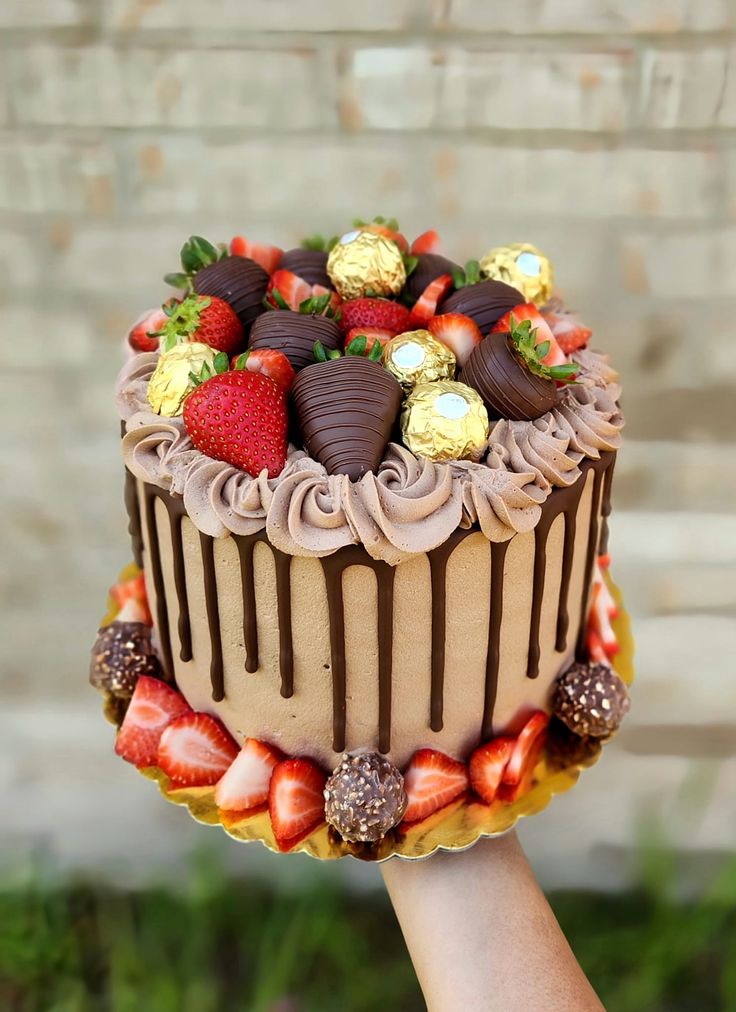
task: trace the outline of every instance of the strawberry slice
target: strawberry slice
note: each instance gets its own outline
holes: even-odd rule
[[[248,371],[262,373],[273,381],[287,393],[290,389],[296,375],[295,371],[288,358],[283,352],[275,349],[265,348],[261,349],[252,349],[232,358],[232,368],[236,370],[244,369]]]
[[[188,712],[168,724],[161,736],[158,749],[157,764],[177,786],[202,786],[215,784],[221,778],[238,754],[237,745],[217,719],[205,713]]]
[[[404,785],[409,802],[402,821],[409,823],[421,820],[448,804],[468,789],[468,772],[465,764],[436,750],[428,749],[420,749],[414,754],[404,775]]]
[[[438,232],[433,229],[424,232],[417,237],[412,243],[410,249],[411,254],[415,256],[428,253],[436,253],[439,247],[440,239]]]
[[[475,321],[469,317],[459,313],[448,313],[432,317],[428,322],[427,327],[434,337],[452,350],[459,366],[463,366],[476,345],[480,343],[482,339],[481,331]]]
[[[515,740],[511,756],[502,777],[504,783],[513,786],[519,784],[527,763],[528,756],[532,753],[537,744],[543,744],[545,731],[549,723],[549,715],[542,711],[535,711],[529,718]]]
[[[321,299],[325,296],[329,296],[325,308],[320,311],[319,315],[336,316],[337,312],[341,305],[342,300],[338,292],[327,288],[320,284],[316,283],[311,286],[311,298],[317,300]]]
[[[242,236],[235,236],[230,243],[230,254],[247,257],[255,261],[270,274],[276,270],[283,256],[283,250],[275,246],[253,242]]]
[[[159,351],[160,334],[169,319],[160,306],[158,308],[146,311],[135,321],[127,337],[129,345],[137,352],[146,352]]]
[[[312,296],[312,286],[292,272],[284,269],[280,269],[275,271],[271,277],[266,290],[265,299],[269,306],[273,308],[291,309],[298,312],[301,304]]]
[[[560,299],[553,299],[542,311],[542,315],[549,326],[557,341],[565,354],[569,355],[574,351],[587,345],[593,332],[581,324],[579,317],[576,313],[566,308]]]
[[[123,721],[116,738],[115,752],[127,761],[139,767],[156,765],[159,743],[163,732],[172,721],[191,711],[186,701],[177,691],[158,679],[144,675],[139,678]]]
[[[534,784],[534,772],[545,744],[545,735],[541,734],[536,739],[529,750],[524,761],[518,783],[510,784],[503,782],[498,786],[497,799],[511,804],[530,790]]]
[[[536,306],[532,303],[518,305],[503,315],[494,325],[491,333],[510,331],[511,319],[512,315],[517,324],[528,319],[536,330],[536,346],[548,340],[550,346],[549,350],[542,360],[543,364],[550,366],[567,363],[567,359],[548,324]]]
[[[283,759],[283,755],[276,749],[256,739],[247,738],[235,759],[218,782],[215,789],[215,798],[218,808],[227,811],[241,811],[263,805],[268,800],[270,780],[275,767]]]
[[[490,804],[494,801],[505,770],[513,750],[515,742],[514,737],[498,737],[477,748],[471,757],[469,768],[471,784],[474,790],[485,802]]]
[[[397,244],[402,253],[407,253],[409,246],[408,241],[402,233],[396,229],[391,228],[386,224],[375,221],[362,226],[363,230],[368,231],[384,236]]]
[[[392,331],[377,327],[356,326],[351,329],[346,336],[344,346],[346,352],[352,343],[363,335],[366,339],[366,346],[360,354],[368,354],[377,342],[383,348],[395,335]]]
[[[140,620],[150,627],[153,623],[148,603],[143,571],[136,576],[119,582],[110,588],[110,595],[118,610],[122,611],[126,604],[132,601],[138,606],[140,614]]]
[[[443,274],[433,280],[424,290],[411,310],[410,319],[410,325],[417,327],[424,327],[435,314],[439,303],[453,286],[453,280],[450,274]]]
[[[288,851],[313,831],[324,819],[325,802],[324,791],[327,776],[312,762],[304,757],[282,760],[274,769],[271,778],[268,797],[269,809],[273,831],[279,850]]]

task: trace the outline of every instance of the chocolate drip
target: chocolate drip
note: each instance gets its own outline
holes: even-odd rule
[[[156,601],[156,623],[162,655],[162,666],[167,680],[173,680],[173,662],[166,594],[160,554],[160,548],[155,515],[155,502],[159,492],[156,487],[146,484],[144,488],[144,506],[148,540],[148,554]]]
[[[279,630],[279,661],[281,680],[281,696],[289,699],[294,693],[293,661],[293,647],[291,601],[291,579],[290,572],[292,556],[272,547],[276,571],[277,607]]]
[[[346,713],[346,660],[342,580],[344,571],[351,566],[365,566],[372,569],[376,575],[378,604],[378,638],[379,740],[379,751],[385,753],[390,750],[392,676],[394,568],[382,561],[372,559],[360,545],[350,545],[331,555],[321,558],[326,584],[330,625],[330,638],[333,691],[333,750],[340,753],[345,747]]]
[[[576,655],[582,656],[585,646],[588,604],[598,541],[600,500],[601,487],[604,473],[616,457],[607,453],[598,461],[590,463],[589,468],[594,471],[594,477],[591,501],[591,514],[585,564],[580,614],[580,624],[576,648]]]
[[[190,661],[192,656],[191,630],[185,567],[183,551],[182,524],[185,512],[183,506],[180,502],[167,497],[166,502],[170,517],[171,537],[174,577],[178,608],[178,623],[177,627],[180,643],[180,659],[185,662]],[[179,509],[174,508],[169,504],[178,505]]]
[[[281,260],[278,265],[279,269],[286,269],[297,275],[311,285],[317,284],[329,289],[333,288],[332,282],[327,272],[327,265],[328,253],[324,251],[299,248],[295,248],[284,252]]]
[[[500,634],[503,616],[504,576],[504,563],[509,542],[490,542],[491,564],[490,606],[483,717],[481,732],[481,742],[492,736],[492,727],[493,715],[497,693],[500,656]]]
[[[569,626],[569,590],[575,542],[577,512],[586,478],[582,476],[569,489],[561,490],[566,493],[562,510],[564,517],[564,535],[561,577],[558,605],[555,648],[556,652],[562,652],[566,649]]]
[[[539,632],[540,628],[541,609],[544,592],[546,569],[546,546],[550,526],[555,517],[548,512],[543,512],[537,525],[534,530],[535,542],[533,570],[533,585],[527,663],[527,677],[533,679],[539,676],[539,661],[541,649]]]
[[[205,603],[210,636],[211,648],[210,675],[213,701],[219,702],[224,698],[224,680],[222,646],[216,576],[214,558],[214,539],[199,531],[199,535],[204,575]]]
[[[257,623],[254,571],[253,559],[255,544],[264,537],[258,534],[243,536],[233,535],[238,551],[240,563],[243,606],[243,631],[246,656],[245,665],[245,670],[250,673],[257,672],[259,665],[259,657]]]
[[[615,457],[606,470],[604,480],[602,494],[601,517],[601,525],[598,554],[606,554],[608,550],[609,529],[608,518],[611,512],[611,491],[615,461]]]
[[[128,517],[128,532],[130,536],[134,560],[138,568],[143,568],[143,541],[139,499],[136,479],[126,466],[125,470],[124,501]]]
[[[457,530],[442,544],[428,553],[430,568],[432,604],[430,728],[434,731],[442,730],[443,724],[446,624],[446,572],[448,560],[459,543],[473,531]]]

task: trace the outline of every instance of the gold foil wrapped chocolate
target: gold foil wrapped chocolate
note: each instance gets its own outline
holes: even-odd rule
[[[455,374],[456,360],[454,353],[426,330],[416,330],[400,334],[390,340],[385,346],[383,359],[386,369],[396,378],[407,393],[418,383],[427,383],[439,380],[452,380]]]
[[[150,380],[147,392],[148,399],[155,413],[168,417],[174,417],[182,414],[184,399],[194,386],[189,373],[199,374],[205,363],[212,367],[217,353],[212,347],[200,342],[188,342],[176,345],[168,351],[162,353]]]
[[[482,454],[487,442],[489,431],[488,413],[482,400],[477,392],[463,383],[447,380],[418,384],[406,401],[401,416],[401,428],[405,444],[414,454],[436,461],[464,459],[478,460]]]
[[[406,279],[406,271],[401,251],[396,243],[384,236],[365,230],[357,229],[342,236],[330,252],[327,264],[327,271],[332,282],[343,299],[352,299],[367,295],[386,296],[398,294],[404,286]]]
[[[519,290],[523,295],[526,301],[541,305],[547,302],[552,293],[553,273],[550,261],[537,247],[528,243],[517,243],[491,249],[480,261],[480,270],[484,277],[501,281]]]

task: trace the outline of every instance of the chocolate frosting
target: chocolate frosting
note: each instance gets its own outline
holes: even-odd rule
[[[342,333],[337,323],[330,317],[299,313],[291,310],[275,309],[262,313],[253,324],[248,345],[250,349],[269,348],[282,351],[289,359],[296,371],[314,363],[314,343],[319,340],[328,351],[339,348],[342,338]]]
[[[400,407],[402,396],[401,386],[379,363],[356,356],[346,356],[341,358],[313,364],[302,371],[294,382],[292,396],[308,452],[325,466],[329,474],[345,474],[355,481],[367,472],[376,470],[381,461]]]
[[[318,284],[332,290],[333,286],[326,269],[328,256],[327,252],[300,248],[296,248],[285,251],[277,269],[286,269],[297,275],[310,285]]]
[[[229,303],[237,315],[247,335],[254,320],[264,309],[262,301],[269,281],[269,274],[258,264],[249,258],[240,256],[230,256],[203,268],[194,275],[193,288],[198,294],[218,297]]]
[[[484,336],[488,334],[495,323],[508,311],[525,302],[523,295],[516,289],[502,282],[495,280],[487,280],[459,289],[449,295],[442,301],[438,310],[440,314],[453,312],[467,315],[475,321]]]
[[[502,332],[490,335],[474,348],[460,374],[460,381],[477,390],[486,404],[492,417],[514,420],[534,420],[553,408],[558,400],[557,387],[553,381],[534,374],[516,357],[509,333]]]
[[[413,301],[417,300],[430,283],[443,274],[452,274],[454,270],[459,270],[460,266],[440,254],[428,253],[417,255],[417,265],[408,277],[404,290]]]

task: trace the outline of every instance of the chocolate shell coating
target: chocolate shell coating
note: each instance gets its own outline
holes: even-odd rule
[[[296,371],[314,363],[314,343],[319,340],[327,351],[339,348],[342,338],[342,332],[334,319],[324,316],[304,314],[289,310],[274,309],[264,312],[256,320],[252,327],[248,345],[249,349],[269,348],[282,351],[287,357]]]
[[[328,256],[327,252],[300,248],[296,248],[285,251],[277,269],[286,269],[297,275],[310,285],[318,284],[332,290],[333,286],[326,269]]]
[[[298,374],[291,391],[292,402],[300,422],[305,445],[310,455],[321,463],[330,474],[347,474],[354,482],[371,470],[375,471],[380,463],[401,405],[402,391],[398,382],[378,363],[362,357],[348,356],[308,366]]]
[[[452,274],[454,270],[459,270],[460,266],[442,255],[431,253],[424,253],[417,256],[418,263],[407,279],[404,290],[414,302],[419,298],[428,285],[438,277],[444,274]]]
[[[474,348],[459,376],[460,381],[474,388],[480,394],[489,410],[490,417],[514,420],[534,420],[553,408],[558,398],[557,388],[554,382],[530,372],[517,357],[509,333],[499,332],[488,336]]]
[[[258,264],[249,258],[238,256],[229,256],[203,268],[195,274],[192,282],[194,291],[201,295],[208,295],[220,298],[231,305],[239,319],[247,335],[255,318],[264,311],[263,301],[270,275]]]
[[[502,282],[495,280],[487,280],[457,290],[446,297],[441,303],[437,311],[440,314],[451,313],[461,313],[473,319],[484,336],[488,334],[495,323],[508,311],[525,302],[523,295],[516,289]]]

